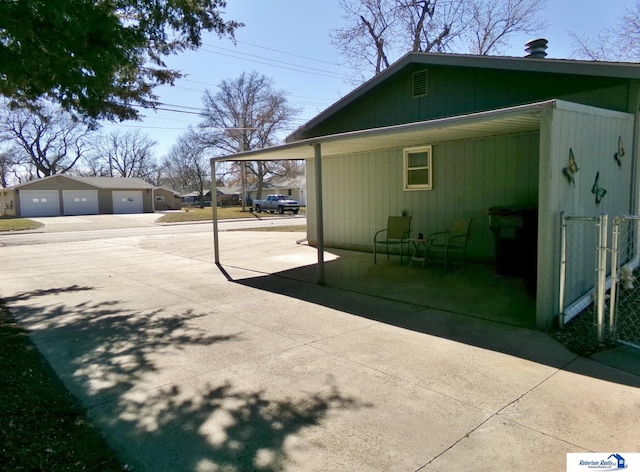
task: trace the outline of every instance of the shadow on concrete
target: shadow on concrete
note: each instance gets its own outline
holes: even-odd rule
[[[280,470],[284,462],[291,464],[286,445],[303,429],[317,425],[330,413],[369,406],[355,398],[341,394],[338,387],[329,382],[323,391],[291,399],[271,398],[262,390],[242,390],[229,383],[188,388],[186,381],[208,371],[166,374],[164,356],[182,361],[175,351],[185,351],[191,346],[211,347],[215,344],[239,342],[243,334],[213,335],[197,327],[197,319],[207,315],[189,310],[160,309],[137,312],[123,308],[119,301],[84,301],[73,304],[56,303],[55,296],[73,293],[91,296],[92,286],[72,286],[25,292],[3,299],[13,316],[24,327],[64,384],[90,411],[111,445],[124,456],[120,458],[135,470],[165,471],[206,469],[239,472],[250,470]],[[40,297],[52,297],[45,308],[28,302]]]
[[[310,394],[305,400],[296,402],[268,397],[263,391],[242,391],[227,383],[217,386],[208,385],[195,394],[183,395],[179,386],[174,386],[157,391],[139,400],[129,399],[119,404],[118,416],[126,431],[125,441],[135,441],[137,447],[171,450],[170,454],[162,453],[162,462],[143,463],[144,470],[222,470],[231,472],[284,470],[284,464],[295,469],[295,464],[287,451],[287,442],[293,442],[303,429],[319,425],[331,411],[340,411],[364,407],[358,400],[341,395],[337,388],[327,393]]]
[[[295,298],[391,325],[514,356],[568,371],[630,386],[640,387],[640,376],[618,369],[599,365],[589,370],[572,362],[578,357],[545,333],[532,329],[531,323],[517,321],[520,310],[525,309],[528,297],[523,281],[520,290],[510,281],[500,287],[495,278],[487,276],[471,294],[472,299],[503,291],[503,297],[492,314],[489,304],[477,311],[465,290],[466,282],[456,285],[456,278],[465,279],[463,267],[451,272],[445,282],[451,284],[448,288],[440,283],[435,287],[425,287],[424,270],[403,266],[382,266],[371,270],[384,274],[380,277],[370,276],[369,280],[359,278],[362,270],[355,270],[355,277],[332,276],[331,272],[338,273],[352,270],[348,264],[340,269],[338,260],[327,263],[327,285],[315,284],[316,266],[307,266],[272,274],[236,279],[235,283]],[[525,320],[531,320],[534,308],[530,306],[524,313]],[[480,277],[484,268],[475,269]],[[437,269],[430,274],[438,274]]]
[[[402,266],[398,257],[379,257],[376,265],[371,253],[332,249],[328,254],[332,259],[325,261],[324,268],[326,285],[372,296],[498,322],[521,327],[532,328],[536,327],[536,297],[528,292],[524,279],[498,274],[494,265],[454,263],[446,270],[442,263],[428,263],[423,267],[421,263],[409,263],[406,259]],[[303,264],[273,273],[280,277],[314,283],[318,281],[318,270],[316,265]]]

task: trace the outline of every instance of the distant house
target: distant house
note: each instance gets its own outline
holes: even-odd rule
[[[423,53],[410,53],[293,132],[287,139],[288,144],[211,159],[213,164],[223,160],[252,160],[305,159],[308,191],[307,234],[309,242],[319,246],[371,251],[374,232],[385,227],[389,215],[411,215],[414,234],[445,230],[455,217],[474,218],[468,251],[473,259],[490,263],[496,260],[497,247],[488,212],[495,207],[525,209],[537,220],[525,229],[532,244],[526,254],[513,254],[512,259],[523,262],[532,256],[538,328],[552,328],[558,317],[560,254],[560,212],[573,215],[640,214],[637,124],[640,120],[640,64]]]
[[[155,187],[154,190],[154,211],[176,210],[180,210],[182,206],[182,201],[181,197],[178,193],[171,189],[163,187]]]
[[[276,177],[264,182],[262,190],[262,198],[264,199],[266,195],[273,194],[279,194],[286,195],[297,201],[302,205],[306,205],[307,200],[306,191],[306,179],[304,175],[291,178],[286,178]],[[255,185],[248,188],[247,193],[249,200],[258,199],[257,192],[257,186]]]
[[[216,190],[218,206],[235,206],[240,205],[240,194],[235,188],[229,187],[217,187]],[[211,189],[205,191],[201,200],[199,192],[192,192],[182,195],[181,199],[183,204],[187,206],[196,206],[200,204],[204,206],[211,206]]]
[[[237,206],[241,205],[241,200],[240,191],[234,187],[217,187],[216,189],[218,206],[223,207]]]
[[[181,195],[181,201],[184,205],[189,206],[194,206],[200,203],[207,203],[210,207],[211,197],[211,191],[209,190],[204,193],[201,199],[199,192],[191,192]]]
[[[21,184],[7,189],[0,189],[0,210],[2,215],[27,217],[73,215],[108,214],[141,213],[154,211],[154,186],[138,178],[86,177],[79,177],[64,175],[54,175]]]

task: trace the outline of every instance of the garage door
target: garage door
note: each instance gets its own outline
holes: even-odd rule
[[[85,215],[98,214],[98,194],[97,190],[63,190],[63,211],[65,215]]]
[[[59,195],[57,190],[22,190],[19,192],[20,196],[20,210],[21,216],[27,217],[48,216],[60,216]]]
[[[118,214],[135,213],[143,213],[143,208],[142,191],[113,191],[113,212]]]

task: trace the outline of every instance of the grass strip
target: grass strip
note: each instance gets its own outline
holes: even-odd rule
[[[0,469],[15,471],[87,471],[106,472],[126,470],[90,421],[78,402],[65,388],[29,338],[26,331],[17,325],[0,300]]]
[[[28,219],[24,218],[16,218],[0,217],[0,232],[7,231],[17,231],[30,230],[39,228],[43,226],[41,223]]]
[[[183,209],[183,211],[169,212],[162,216],[156,221],[160,223],[173,223],[199,221],[212,221],[212,210],[209,206],[205,208],[193,208]],[[226,207],[217,209],[217,215],[219,220],[230,219],[254,219],[277,218],[282,218],[283,216],[276,213],[258,213],[247,211],[242,211],[242,207]],[[302,213],[304,213],[304,209],[301,209]],[[286,215],[291,216],[288,212]]]

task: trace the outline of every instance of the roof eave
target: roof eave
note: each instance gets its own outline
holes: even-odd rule
[[[497,130],[494,125],[491,132],[474,130],[470,131],[469,125],[492,123],[524,117],[527,123],[524,127],[514,127],[508,132],[519,132],[537,130],[542,110],[557,106],[557,99],[547,101],[469,114],[398,125],[354,131],[302,140],[268,148],[212,158],[210,162],[260,160],[299,159],[309,159],[314,157],[314,145],[321,144],[324,156],[360,152],[367,150],[416,145],[420,142],[432,141],[433,143],[451,141],[473,137],[501,134],[506,130]]]

